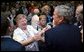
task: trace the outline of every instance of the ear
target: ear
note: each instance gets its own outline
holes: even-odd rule
[[[59,22],[62,22],[64,19],[63,15],[62,17],[61,15]]]
[[[10,25],[8,28],[9,29],[11,29]]]

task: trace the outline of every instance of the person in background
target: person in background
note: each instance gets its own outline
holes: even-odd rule
[[[9,34],[10,28],[10,24],[7,18],[3,19],[1,19],[1,33],[0,31],[1,37],[1,51],[25,51],[25,47],[23,46],[19,43],[11,38],[11,35]]]
[[[40,31],[44,28],[46,27],[51,28],[51,26],[47,24],[46,18],[47,19],[45,14],[41,14],[39,17],[39,22],[37,30]]]
[[[49,30],[51,27],[51,26],[47,24],[46,18],[47,20],[46,15],[42,14],[39,16],[39,23],[37,27],[37,30],[40,31],[44,28],[47,27]],[[41,40],[42,41],[38,41],[39,46],[39,50],[42,51],[44,51],[45,43],[44,45],[45,40],[44,39],[44,35],[41,37],[43,37],[43,41]]]
[[[39,18],[38,13],[40,12],[38,8],[36,8],[35,10],[34,8],[33,15],[31,21],[31,26],[32,24],[33,28],[37,29],[38,24],[39,22]]]
[[[80,22],[80,26],[79,29],[80,27],[81,36],[81,40],[82,46],[81,44],[82,48],[81,48],[83,51],[83,4],[79,5],[78,5],[76,9],[76,17],[78,22]]]
[[[1,13],[2,19],[4,19],[8,17],[11,13],[9,9],[9,4],[8,4],[4,2],[1,4]]]
[[[51,12],[50,14],[51,9],[49,5],[45,5],[41,8],[41,12],[45,14],[47,18],[48,19],[46,19],[48,24],[51,24],[52,23],[52,19]]]
[[[81,36],[82,39],[81,40],[83,43],[83,4],[79,5],[78,5],[76,9],[76,13],[77,21],[80,22],[81,26],[82,27],[78,27],[82,30],[80,31],[82,35]]]
[[[22,8],[20,4],[21,4],[20,1],[18,1],[15,3],[15,7],[16,15],[21,14],[23,14],[23,12]]]
[[[21,8],[23,12],[24,15],[28,16],[28,12],[26,4],[26,2],[23,2]]]
[[[35,13],[38,13],[39,11],[33,2],[27,5],[29,5],[28,12],[29,12],[27,19],[28,22],[27,23],[31,25],[32,23],[31,21],[32,21],[32,18],[35,15]],[[34,12],[35,11],[35,13]],[[34,9],[35,9],[35,10]]]

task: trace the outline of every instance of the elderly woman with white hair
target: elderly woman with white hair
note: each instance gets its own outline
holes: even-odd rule
[[[37,41],[40,40],[41,40],[41,34],[44,33],[45,29],[46,31],[46,28],[39,32],[32,27],[31,25],[27,25],[27,20],[25,15],[23,14],[18,14],[15,19],[16,21],[17,26],[18,26],[14,31],[13,35],[13,39],[20,43],[24,46],[25,46],[27,52],[28,51],[39,51],[38,45]]]

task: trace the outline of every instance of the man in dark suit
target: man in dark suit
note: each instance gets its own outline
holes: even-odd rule
[[[10,37],[12,36],[8,34],[9,24],[9,20],[8,22],[7,18],[3,19],[1,19],[1,34],[0,32],[1,36],[1,51],[25,51],[25,47],[23,46],[19,43],[15,41]]]
[[[74,51],[78,51],[79,52],[80,50],[80,41],[81,43],[80,36],[80,31],[78,27],[74,25],[70,24],[69,23],[71,19],[72,14],[73,15],[72,11],[73,12],[71,8],[65,5],[61,5],[56,7],[55,8],[53,16],[53,20],[55,21],[53,21],[55,26],[56,27],[54,27],[49,30],[45,32],[45,42],[46,46],[45,50],[48,51],[54,51],[61,52],[59,51],[64,52],[68,52],[71,51],[69,52]]]

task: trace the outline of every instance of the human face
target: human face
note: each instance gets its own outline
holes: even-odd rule
[[[23,29],[27,27],[27,20],[25,15],[20,15],[17,20],[17,23],[18,27],[22,28]]]
[[[76,15],[75,16],[77,19],[77,21],[80,21],[79,18],[82,8],[82,6],[78,6],[76,10]]]
[[[19,3],[16,3],[15,7],[18,9],[20,7]]]
[[[80,21],[78,20],[79,18],[79,11],[80,10],[76,9],[76,13],[75,18],[76,16],[77,21]]]
[[[53,17],[53,21],[54,23],[52,24],[57,25],[59,24],[61,19],[59,15],[59,12],[56,10],[54,10]]]
[[[40,21],[41,25],[46,25],[46,16],[44,19],[43,17]]]
[[[11,10],[13,11],[11,11],[14,16],[16,13],[14,9]]]

